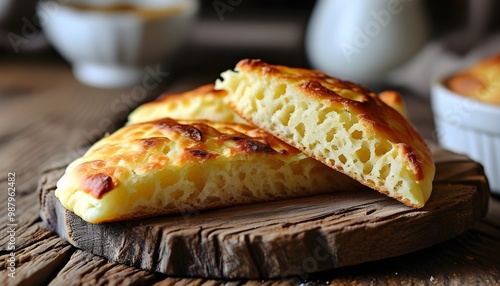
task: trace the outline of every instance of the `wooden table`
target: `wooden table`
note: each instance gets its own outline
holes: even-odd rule
[[[1,188],[0,197],[3,205],[0,209],[0,285],[188,285],[216,285],[220,284],[237,285],[272,284],[278,285],[297,284],[301,281],[295,277],[282,281],[219,281],[166,276],[114,263],[75,248],[47,229],[40,220],[38,199],[36,191],[40,175],[53,164],[69,158],[103,134],[119,127],[130,110],[142,102],[154,98],[165,90],[173,92],[186,90],[211,81],[216,78],[219,72],[234,65],[238,53],[229,56],[227,61],[214,63],[205,55],[204,62],[193,60],[186,66],[169,70],[169,74],[157,82],[156,88],[147,90],[147,94],[132,94],[133,89],[115,90],[95,89],[78,83],[72,76],[70,67],[58,57],[50,53],[42,56],[17,58],[0,56],[0,180]],[[345,284],[394,285],[500,285],[500,200],[491,197],[488,216],[470,230],[454,239],[426,249],[400,257],[314,274],[307,277],[307,285],[341,285]],[[429,105],[426,100],[406,96],[411,119],[433,148],[435,143],[431,136],[433,128]],[[15,174],[15,226],[9,226],[7,206],[8,201],[8,177],[10,172]],[[10,240],[15,242],[15,278],[10,278],[8,266],[11,251],[8,250]],[[289,65],[303,65],[303,62],[293,62]],[[275,62],[283,62],[277,54]],[[15,227],[15,235],[10,231],[11,227]]]

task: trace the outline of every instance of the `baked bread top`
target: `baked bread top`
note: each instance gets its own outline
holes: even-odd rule
[[[347,190],[365,187],[350,178],[331,169],[256,127],[241,124],[205,121],[181,121],[165,118],[160,120],[128,125],[95,143],[84,155],[70,164],[62,178],[58,182],[55,194],[65,208],[73,212],[88,222],[97,223],[195,211],[234,205],[251,203],[323,193],[336,190]]]
[[[452,76],[445,81],[445,85],[451,90],[458,94],[466,96],[476,100],[495,105],[500,105],[500,54],[495,55],[485,59],[468,69]]]
[[[231,107],[242,117],[301,150],[306,154],[380,192],[395,198],[409,206],[422,207],[431,194],[435,168],[430,152],[422,138],[408,121],[398,112],[384,103],[370,90],[357,84],[330,77],[317,71],[268,64],[260,60],[242,60],[236,66],[235,71],[227,71],[221,74],[222,80],[217,80],[215,88],[227,90]]]
[[[407,118],[408,117],[408,113],[407,111],[403,100],[402,97],[397,91],[388,90],[382,92],[378,94],[378,96],[380,100],[400,113],[403,117]]]
[[[183,93],[175,94],[163,94],[156,100],[143,104],[137,108],[129,115],[127,124],[150,121],[166,117],[177,119],[183,119],[194,120],[203,119],[222,122],[231,122],[248,124],[245,120],[238,116],[234,111],[227,107],[225,100],[226,92],[222,90],[214,90],[214,84],[207,84]]]

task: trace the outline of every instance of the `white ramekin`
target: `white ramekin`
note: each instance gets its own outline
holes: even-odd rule
[[[448,89],[442,81],[438,81],[432,86],[431,93],[431,102],[436,126],[437,138],[440,145],[444,148],[454,152],[464,154],[483,165],[489,182],[491,191],[500,195],[500,106],[493,105],[481,102],[458,94]]]
[[[45,34],[56,50],[71,63],[76,78],[89,85],[100,87],[117,88],[135,85],[141,81],[145,75],[147,66],[156,64],[166,59],[177,51],[188,33],[199,5],[198,0],[104,0],[100,1],[90,0],[54,0],[39,2],[38,13]],[[105,12],[95,9],[78,9],[72,3],[94,6],[128,5],[144,9],[177,9],[177,13],[167,13],[163,16],[143,17],[139,14],[131,11]]]

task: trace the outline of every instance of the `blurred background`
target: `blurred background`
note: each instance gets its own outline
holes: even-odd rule
[[[488,0],[479,1],[455,0],[432,1],[428,0],[363,1],[237,0],[216,0],[212,1],[200,1],[191,26],[181,31],[187,37],[176,49],[155,60],[161,62],[169,71],[171,81],[188,72],[193,85],[215,79],[221,71],[233,67],[237,61],[243,58],[260,58],[271,63],[293,66],[317,68],[333,75],[363,83],[375,89],[383,88],[387,85],[400,85],[412,88],[418,93],[425,93],[421,81],[413,87],[408,77],[426,69],[424,62],[436,67],[436,60],[457,60],[465,57],[498,30],[500,22],[493,19],[500,11],[500,2]],[[62,18],[61,9],[50,4],[36,13],[37,0],[14,1],[3,0],[0,6],[0,65],[6,61],[48,59],[73,64],[71,56],[66,55],[64,44],[53,34],[68,33],[73,36],[63,35],[65,41],[75,41],[86,36],[79,34],[80,23],[62,19],[57,25],[65,27],[64,31],[56,31],[50,26],[54,19]],[[126,11],[133,1],[80,1],[60,0],[52,2],[62,6],[80,5],[78,13],[68,14],[67,18],[79,13],[90,12],[103,3],[122,8],[113,10],[96,9],[108,16]],[[411,70],[399,70],[396,76],[386,75],[391,71],[406,65],[418,56],[428,43],[440,43],[439,49],[420,56],[420,66]],[[162,6],[177,1],[142,1],[154,3],[143,9],[162,10]],[[166,31],[163,37],[160,31],[147,45],[156,45],[154,38],[158,41],[173,36]],[[384,52],[391,54],[391,60],[401,55],[399,59],[391,63],[383,56]],[[93,44],[103,50],[106,41],[101,40]],[[145,49],[138,48],[130,53],[148,53]],[[158,29],[151,25],[142,29],[154,32]],[[392,19],[384,18],[384,10],[391,12]],[[412,20],[404,23],[399,21],[398,17]],[[412,17],[414,8],[419,9],[418,15]],[[134,41],[144,41],[145,37],[138,36]],[[69,47],[70,50],[84,54],[73,47]],[[51,30],[48,39],[44,30]],[[137,28],[131,27],[127,30],[131,33]],[[165,47],[173,41],[167,39]],[[379,58],[378,62],[369,61]],[[126,53],[122,50],[114,53]]]

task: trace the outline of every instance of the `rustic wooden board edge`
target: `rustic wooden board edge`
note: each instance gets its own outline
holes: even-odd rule
[[[96,237],[111,239],[109,229],[104,225],[95,226],[86,223],[72,213],[63,208],[53,194],[53,179],[61,175],[64,169],[54,169],[46,174],[52,178],[46,180],[40,187],[41,217],[51,229],[77,247],[118,262],[144,269],[178,276],[232,279],[243,278],[266,279],[302,275],[338,267],[352,265],[400,255],[421,249],[452,238],[462,233],[486,215],[489,191],[482,167],[478,164],[469,160],[455,159],[437,163],[438,170],[435,186],[453,191],[457,187],[467,191],[470,197],[464,201],[455,196],[456,203],[453,208],[437,207],[437,212],[444,217],[454,217],[451,221],[435,220],[438,216],[428,216],[425,208],[418,210],[409,209],[386,221],[372,222],[379,225],[384,223],[385,231],[395,232],[410,219],[414,220],[418,213],[428,225],[434,226],[420,245],[411,240],[401,243],[399,248],[395,249],[396,241],[387,241],[392,248],[389,256],[386,247],[367,244],[362,247],[353,243],[370,235],[381,241],[380,229],[366,227],[353,238],[353,231],[360,231],[352,227],[349,232],[332,229],[326,231],[316,227],[285,235],[284,240],[277,240],[272,244],[261,236],[247,233],[241,236],[229,235],[217,242],[212,241],[218,236],[212,236],[209,249],[205,253],[191,249],[191,243],[207,243],[208,236],[204,238],[202,229],[191,231],[187,238],[174,234],[159,237],[167,238],[166,246],[172,250],[167,261],[155,254],[149,259],[144,253],[157,250],[162,246],[149,245],[131,246],[114,253],[109,251],[110,243],[99,245],[99,241],[89,241],[82,238],[82,234],[74,233],[74,228],[86,231],[93,231]],[[119,240],[126,241],[125,237],[134,234],[126,231],[134,228],[134,222],[116,224],[111,227]],[[267,257],[269,252],[288,252],[292,255],[283,255],[287,259],[277,264],[278,255]],[[454,171],[445,175],[438,171],[451,165]],[[354,249],[360,253],[365,252],[361,259],[352,259]],[[457,209],[464,215],[458,219],[454,215]],[[145,227],[152,234],[158,234],[156,229]],[[332,246],[332,241],[342,246],[340,250]],[[289,241],[296,241],[295,247],[283,247],[283,245],[295,245]],[[133,256],[130,252],[143,254]],[[419,231],[426,232],[425,226]],[[432,238],[432,243],[424,242]],[[231,249],[235,241],[237,247]]]

